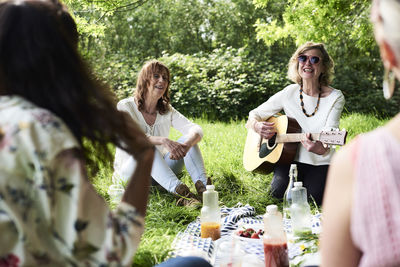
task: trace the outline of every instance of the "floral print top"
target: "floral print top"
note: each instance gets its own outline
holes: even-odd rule
[[[130,264],[144,230],[144,218],[138,214],[133,206],[123,202],[112,212],[104,200],[97,193],[87,178],[83,160],[78,155],[79,144],[65,124],[57,117],[48,111],[37,107],[28,101],[18,96],[0,96],[0,266],[125,266]]]

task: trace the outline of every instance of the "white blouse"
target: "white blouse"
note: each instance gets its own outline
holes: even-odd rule
[[[188,136],[195,133],[199,134],[202,138],[203,134],[202,128],[189,120],[183,115],[171,106],[169,111],[165,114],[162,115],[157,112],[156,120],[153,125],[148,125],[142,114],[138,109],[133,97],[129,97],[118,102],[117,109],[121,111],[127,112],[146,134],[148,136],[155,136],[168,137],[170,132],[171,127],[179,131],[184,136]],[[118,173],[128,160],[132,161],[132,157],[122,149],[117,148],[116,151],[114,163],[114,170]],[[164,155],[168,152],[162,145],[157,145],[156,148]]]
[[[265,102],[249,113],[249,119],[255,119],[258,121],[266,120],[273,115],[283,110],[286,116],[296,119],[302,129],[302,133],[318,133],[335,129],[339,127],[340,118],[345,102],[344,96],[340,90],[334,89],[327,97],[321,97],[318,109],[314,116],[308,117],[302,112],[299,95],[300,86],[297,84],[293,84],[286,87],[271,97]],[[328,165],[335,149],[331,149],[330,152],[323,155],[319,155],[309,152],[300,144],[299,144],[295,160],[299,162],[314,165]],[[312,113],[317,105],[318,97],[309,96],[303,93],[304,109],[310,114]]]

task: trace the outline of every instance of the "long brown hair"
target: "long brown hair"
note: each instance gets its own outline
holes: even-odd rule
[[[111,165],[113,155],[111,149],[107,144],[111,143],[136,156],[150,146],[145,136],[134,122],[125,114],[117,110],[114,96],[105,84],[95,78],[78,52],[78,34],[76,24],[64,6],[53,1],[20,0],[0,2],[0,68],[1,94],[10,95],[19,95],[40,107],[48,110],[60,117],[67,125],[81,145],[85,157],[90,163],[91,151],[95,151],[96,159],[105,164]]]
[[[158,100],[156,108],[160,114],[166,114],[170,109],[170,99],[169,95],[170,77],[170,72],[168,68],[161,62],[157,60],[151,60],[146,62],[139,73],[137,81],[137,84],[135,92],[135,98],[137,102],[139,111],[143,111],[144,107],[145,98],[148,91],[150,85],[150,81],[155,73],[162,73],[164,70],[167,74],[168,84],[166,89],[162,97]]]

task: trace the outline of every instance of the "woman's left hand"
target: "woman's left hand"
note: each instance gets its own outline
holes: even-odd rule
[[[170,158],[174,160],[178,160],[184,158],[189,150],[190,148],[189,144],[181,143],[175,142],[177,143],[179,148],[174,150],[170,151]]]
[[[322,142],[318,141],[313,141],[311,138],[311,134],[309,133],[306,134],[307,139],[302,141],[301,140],[302,145],[306,148],[307,151],[320,155],[322,155],[326,153],[329,149],[329,147],[325,147]]]

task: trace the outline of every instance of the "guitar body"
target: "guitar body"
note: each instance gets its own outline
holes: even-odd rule
[[[275,164],[289,164],[293,161],[297,151],[298,144],[290,142],[286,143],[275,143],[275,138],[261,140],[261,136],[252,129],[248,129],[248,132],[244,150],[243,160],[244,168],[248,171],[252,171],[267,174],[272,172]],[[275,116],[271,117],[266,121],[275,123],[275,127],[277,131],[277,135],[289,133],[301,133],[301,128],[295,119],[282,115],[280,116]]]

